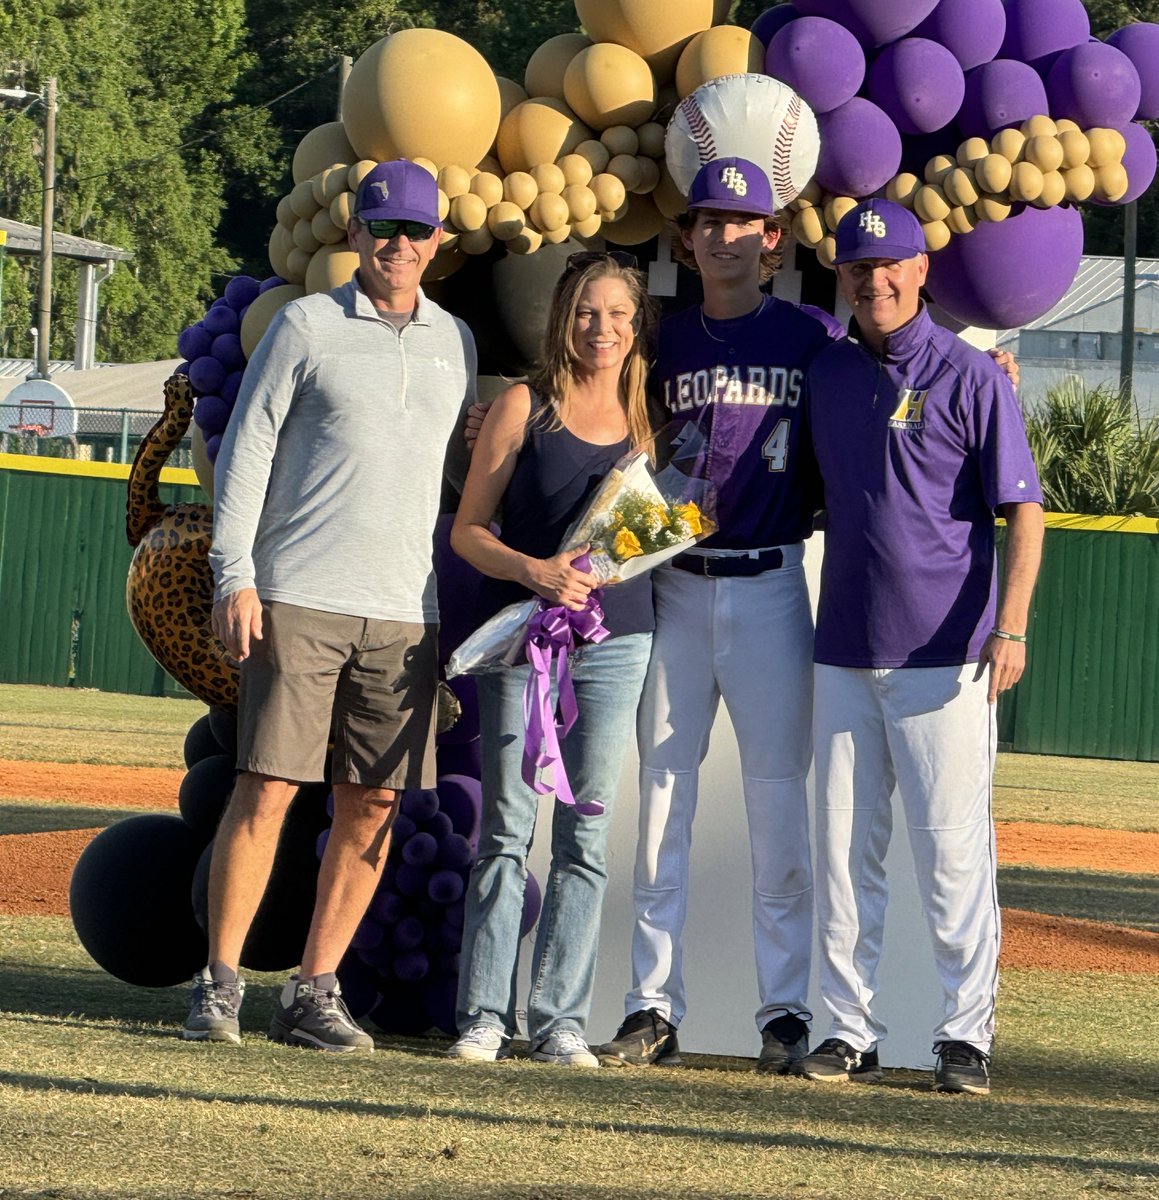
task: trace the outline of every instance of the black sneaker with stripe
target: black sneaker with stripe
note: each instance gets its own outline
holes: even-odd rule
[[[810,1079],[818,1082],[841,1083],[852,1081],[863,1082],[880,1082],[883,1077],[876,1048],[858,1051],[842,1039],[831,1038],[822,1042],[815,1051],[804,1058],[801,1064],[801,1073]]]
[[[654,1008],[631,1013],[622,1024],[612,1041],[592,1049],[604,1066],[680,1065],[676,1027]]]
[[[970,1043],[959,1041],[937,1042],[932,1049],[937,1056],[934,1089],[941,1092],[986,1095],[990,1093],[989,1057]]]

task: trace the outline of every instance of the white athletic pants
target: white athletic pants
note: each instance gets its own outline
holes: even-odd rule
[[[802,561],[802,546],[784,546],[785,566],[754,577],[713,579],[665,568],[654,573],[656,631],[638,719],[640,766],[639,836],[634,880],[633,987],[626,997],[626,1013],[653,1007],[678,1025],[687,1010],[682,967],[682,934],[686,916],[692,825],[697,806],[699,769],[722,695],[739,745],[753,869],[753,920],[759,1000],[758,1029],[779,1009],[805,1010],[812,943],[812,877],[805,780],[811,759],[812,625]],[[731,802],[731,796],[709,795],[712,806]]]
[[[933,942],[935,960],[944,995],[944,1012],[932,1041],[964,1040],[988,1054],[993,1036],[1000,931],[991,790],[996,744],[995,710],[987,702],[987,675],[975,680],[977,665],[928,668],[856,669],[816,665],[814,730],[817,795],[817,908],[821,952],[820,981],[823,998],[834,1020],[829,1034],[865,1051],[885,1037],[886,1027],[872,1014],[888,893],[884,861],[892,830],[892,794],[896,785],[902,801],[921,900]]]

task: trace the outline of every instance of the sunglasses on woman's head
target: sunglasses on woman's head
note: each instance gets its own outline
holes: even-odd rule
[[[428,240],[436,231],[434,226],[414,220],[380,219],[362,221],[373,238],[383,240],[392,240],[403,233],[411,242],[422,242]]]
[[[566,261],[566,273],[581,271],[594,264],[607,261],[611,261],[621,267],[629,269],[638,269],[638,259],[630,253],[622,251],[582,251],[570,255]]]

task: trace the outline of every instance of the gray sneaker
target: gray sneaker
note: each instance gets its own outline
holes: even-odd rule
[[[335,975],[331,973],[314,979],[303,979],[296,975],[291,976],[283,988],[268,1034],[271,1041],[335,1052],[374,1052],[373,1039],[354,1021],[341,998],[341,992]]]
[[[216,982],[207,966],[194,977],[191,1009],[182,1031],[182,1039],[239,1044],[241,1040],[238,1016],[245,990],[245,981],[236,975],[233,982]]]
[[[558,1065],[596,1068],[600,1066],[600,1060],[592,1053],[583,1037],[573,1030],[564,1029],[555,1031],[536,1046],[531,1055],[532,1060]]]
[[[510,1040],[496,1027],[477,1020],[468,1027],[455,1043],[450,1046],[446,1052],[449,1057],[469,1061],[494,1061],[511,1057]]]

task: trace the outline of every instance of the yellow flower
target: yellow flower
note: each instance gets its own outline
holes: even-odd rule
[[[687,524],[691,535],[698,535],[704,532],[701,512],[694,502],[683,503],[673,506],[673,511],[677,518]]]
[[[613,553],[620,562],[642,554],[642,548],[639,540],[635,533],[627,529],[621,529],[616,534],[613,544]]]

